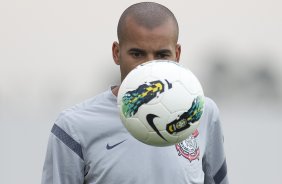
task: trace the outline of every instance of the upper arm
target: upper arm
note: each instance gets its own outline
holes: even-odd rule
[[[218,109],[216,105],[213,101],[210,101],[212,110],[210,115],[209,122],[206,139],[206,148],[205,153],[203,157],[203,170],[205,174],[205,184],[214,184],[212,183],[219,184],[228,183],[227,172],[227,168],[225,155],[224,148],[224,140],[223,135],[220,118],[219,117],[219,113]]]
[[[56,124],[54,124],[53,128],[52,128],[48,143],[47,151],[44,164],[41,184],[49,184],[53,183],[60,184],[83,184],[84,178],[84,160],[82,152],[80,143],[74,139],[72,135],[71,135]]]

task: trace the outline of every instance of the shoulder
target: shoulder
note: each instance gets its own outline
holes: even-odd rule
[[[55,121],[51,131],[55,135],[61,137],[63,136],[64,138],[69,137],[79,144],[85,144],[85,135],[89,136],[90,134],[86,133],[90,130],[96,130],[95,126],[97,118],[103,112],[105,108],[109,108],[111,101],[114,101],[111,96],[108,90],[93,97],[85,100],[84,101],[64,110],[60,113]]]
[[[204,112],[208,114],[210,116],[208,117],[212,117],[215,118],[219,116],[219,110],[217,105],[211,98],[207,97],[205,97],[205,105]]]
[[[220,116],[219,109],[216,103],[211,98],[207,97],[205,97],[205,104],[203,113],[200,121],[203,122],[199,125],[205,129],[209,129],[220,124]]]
[[[102,105],[103,107],[103,103],[107,103],[107,96],[108,90],[104,92],[99,94],[91,98],[87,99],[80,103],[74,105],[64,110],[60,113],[55,121],[56,125],[72,134],[74,133],[74,130],[77,125],[84,122],[90,121],[90,119],[95,112],[99,111],[99,107],[100,109]]]

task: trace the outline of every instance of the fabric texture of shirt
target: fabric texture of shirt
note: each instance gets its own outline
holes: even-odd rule
[[[42,177],[41,184],[155,184],[159,183],[164,184],[224,184],[228,183],[227,172],[225,157],[223,146],[223,136],[220,122],[218,109],[215,103],[211,99],[207,98],[205,100],[204,112],[200,120],[200,124],[197,130],[187,139],[173,146],[161,147],[157,147],[144,144],[132,137],[123,125],[120,119],[117,104],[117,99],[110,89],[94,97],[72,107],[62,112],[54,123],[49,139]]]

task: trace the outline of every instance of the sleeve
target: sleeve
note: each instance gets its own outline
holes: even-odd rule
[[[78,141],[71,134],[71,129],[65,126],[59,126],[58,124],[54,124],[52,128],[48,143],[46,156],[44,164],[43,169],[41,184],[83,184],[84,180],[84,160],[82,152],[82,148]]]
[[[208,127],[206,139],[206,149],[205,153],[203,157],[203,170],[205,174],[204,184],[227,184],[229,183],[227,173],[227,169],[226,160],[225,156],[223,142],[224,144],[224,139],[220,121],[219,116],[218,108],[214,102],[212,102],[213,112],[212,110],[212,114],[210,117],[210,121]]]

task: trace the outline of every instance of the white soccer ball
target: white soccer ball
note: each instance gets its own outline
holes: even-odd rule
[[[123,81],[119,89],[118,96],[118,106],[121,119],[127,130],[131,133],[133,137],[146,144],[157,146],[169,146],[180,142],[187,138],[196,130],[199,125],[199,120],[203,112],[204,106],[204,95],[203,90],[199,81],[191,71],[172,61],[156,60],[144,63],[138,66],[129,73]]]

